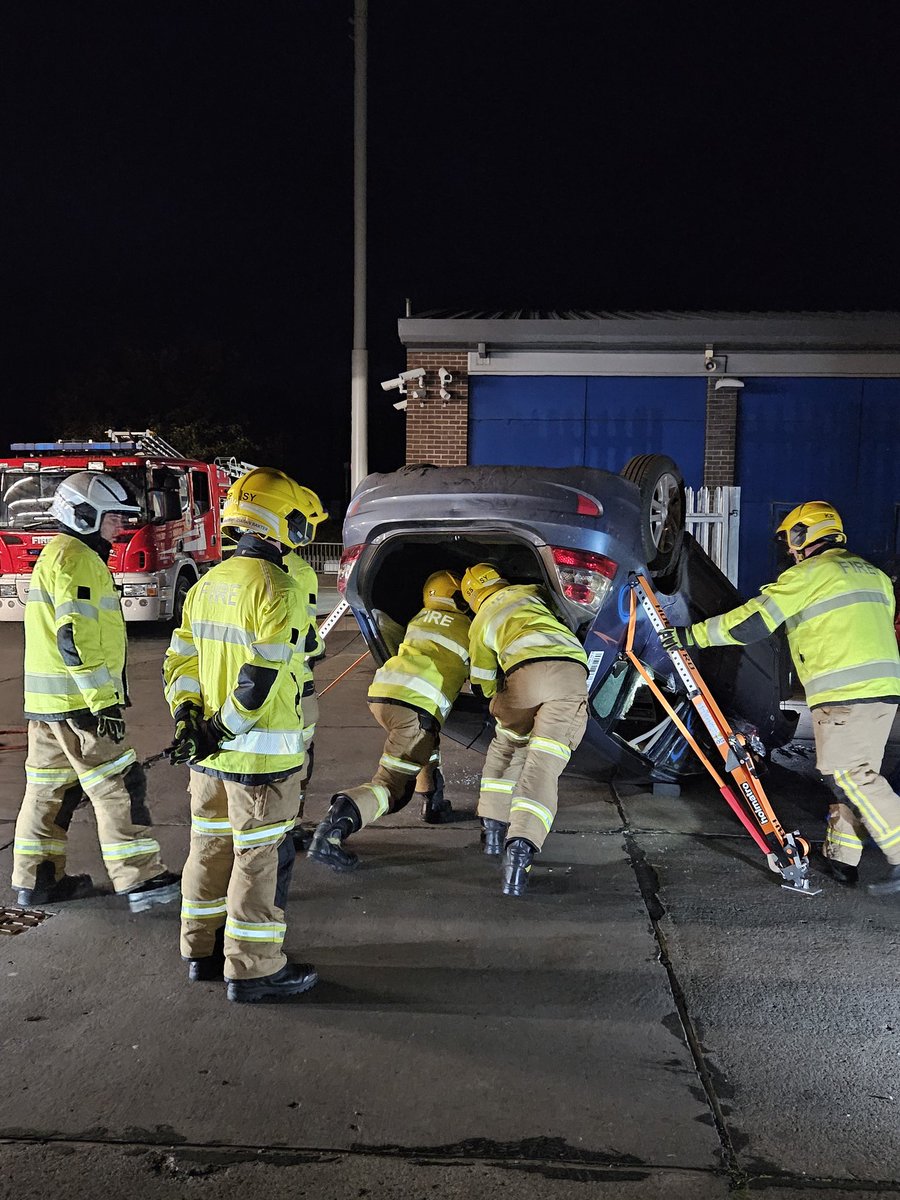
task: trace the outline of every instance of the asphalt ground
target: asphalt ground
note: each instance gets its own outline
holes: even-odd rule
[[[445,741],[444,765],[456,818],[445,827],[425,827],[411,808],[364,831],[353,840],[364,865],[348,878],[298,859],[289,905],[287,950],[319,967],[320,985],[294,1004],[241,1006],[226,1003],[221,985],[189,984],[178,951],[176,905],[134,917],[112,894],[58,908],[37,927],[0,941],[0,1197],[231,1197],[337,1197],[701,1198],[731,1195],[864,1197],[900,1195],[900,1011],[897,975],[900,900],[879,900],[824,880],[814,898],[784,892],[709,781],[697,780],[675,798],[571,774],[562,778],[559,818],[521,901],[501,896],[497,865],[480,854],[474,813],[480,758]],[[308,816],[322,815],[332,791],[369,778],[382,742],[364,702],[372,665],[367,658],[323,696]],[[0,625],[0,872],[8,878],[14,820],[22,792],[21,627]],[[166,633],[131,627],[129,732],[142,758],[163,747],[172,733],[158,678]],[[826,796],[812,769],[811,744],[802,736],[770,769],[766,786],[784,825],[820,841]],[[149,772],[151,806],[168,865],[180,869],[188,846],[187,770],[162,763]],[[84,807],[72,823],[70,868],[104,879],[91,813]],[[364,651],[354,627],[343,621],[316,676],[321,692]],[[863,882],[884,869],[877,852],[866,850]]]

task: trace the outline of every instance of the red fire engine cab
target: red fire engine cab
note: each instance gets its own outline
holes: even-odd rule
[[[113,545],[108,564],[121,595],[124,618],[131,621],[179,620],[186,593],[202,573],[221,560],[220,510],[227,489],[243,465],[227,459],[211,463],[187,459],[154,432],[107,431],[107,441],[14,443],[11,455],[0,461],[0,621],[22,621],[32,567],[42,548],[58,530],[48,511],[57,485],[68,475],[84,469],[109,473],[119,481],[140,508],[140,516],[131,519]]]

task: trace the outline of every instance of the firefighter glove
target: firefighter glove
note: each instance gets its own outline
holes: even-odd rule
[[[97,736],[102,737],[109,737],[114,743],[121,743],[125,737],[125,720],[121,709],[117,704],[100,710],[96,715],[97,723]]]
[[[176,712],[176,723],[174,740],[168,752],[172,765],[185,764],[201,760],[215,753],[224,739],[229,736],[227,731],[220,725],[215,716],[206,721],[199,707],[191,704],[183,704]]]
[[[660,633],[660,640],[663,647],[668,653],[677,650],[688,650],[695,647],[696,643],[692,635],[689,627],[672,627],[664,630]]]

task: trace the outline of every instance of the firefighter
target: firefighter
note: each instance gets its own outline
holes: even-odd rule
[[[418,786],[424,790],[426,803],[433,799],[439,782],[434,756],[438,750],[440,728],[468,677],[470,619],[463,609],[459,578],[445,569],[429,575],[423,587],[423,607],[407,626],[397,653],[376,672],[368,692],[370,711],[387,734],[377,771],[369,783],[333,796],[328,814],[316,829],[307,856],[341,873],[358,867],[358,857],[343,845],[346,838],[387,813],[395,813],[407,806]]]
[[[823,849],[825,869],[839,884],[856,885],[864,837],[868,831],[891,865],[887,878],[868,887],[873,894],[900,892],[900,800],[880,773],[885,748],[900,697],[900,659],[894,629],[894,594],[891,582],[879,569],[848,550],[842,520],[832,505],[818,500],[795,507],[778,526],[775,537],[794,562],[774,582],[763,587],[759,596],[725,614],[670,632],[671,645],[682,648],[743,645],[762,640],[784,624],[797,675],[804,687],[813,723],[818,767],[833,794]]]
[[[127,638],[120,604],[107,563],[113,541],[122,530],[126,518],[140,513],[116,478],[97,472],[79,471],[66,478],[57,488],[49,511],[59,522],[62,530],[42,549],[33,569],[25,613],[25,715],[29,722],[25,793],[15,830],[12,883],[23,906],[77,899],[93,892],[91,876],[65,874],[69,826],[76,806],[85,794],[94,810],[104,864],[117,894],[124,894],[133,913],[176,900],[179,893],[178,876],[168,871],[161,860],[159,843],[150,835],[144,770],[126,741],[123,708],[128,704],[125,677]]]
[[[284,556],[310,539],[322,513],[309,503],[307,492],[281,471],[255,467],[230,489],[222,515],[223,525],[242,531],[232,556],[209,571],[187,594],[181,627],[173,634],[164,662],[166,697],[176,724],[171,760],[189,764],[192,824],[189,856],[184,872],[180,947],[192,981],[228,978],[227,998],[238,1003],[296,996],[314,986],[318,977],[312,966],[287,961],[282,949],[286,926],[284,912],[295,852],[290,834],[297,815],[304,748],[292,659],[309,623],[305,599],[284,565]]]
[[[587,720],[586,654],[576,636],[552,614],[546,592],[538,585],[510,585],[491,564],[480,563],[467,569],[462,580],[462,595],[475,613],[470,632],[471,680],[491,700],[490,709],[497,726],[486,755],[478,799],[484,854],[504,856],[502,894],[520,897],[526,889],[533,859],[549,833],[557,810],[558,778],[583,736]]]

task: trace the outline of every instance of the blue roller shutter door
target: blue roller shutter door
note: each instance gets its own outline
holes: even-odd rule
[[[705,417],[705,380],[616,377],[509,377],[471,376],[470,381],[469,461],[474,465],[509,464],[598,467],[617,473],[633,455],[655,452],[668,454],[680,465],[688,483],[697,487],[702,481]]]
[[[795,505],[809,499],[824,499],[834,503],[842,515],[851,547],[881,564],[893,548],[895,513],[900,493],[900,380],[748,378],[740,395],[736,471],[742,502],[739,588],[747,596],[773,577],[778,565],[772,535],[775,525]]]

